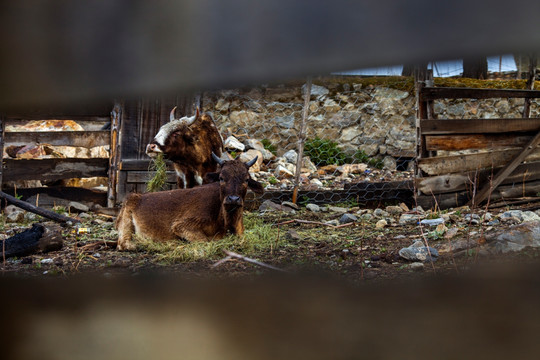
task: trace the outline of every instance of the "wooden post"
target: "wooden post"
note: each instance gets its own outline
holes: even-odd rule
[[[1,192],[3,181],[3,161],[4,141],[5,119],[5,116],[1,115],[0,116],[0,190]]]
[[[529,64],[529,68],[527,80],[526,85],[526,89],[530,90],[534,89],[536,69],[537,65],[537,59],[536,54],[531,54],[529,57],[530,61]],[[530,107],[531,99],[529,98],[525,98],[524,102],[523,117],[525,118],[529,118],[530,114]]]
[[[111,113],[111,127],[110,142],[109,165],[108,193],[107,200],[107,207],[114,207],[116,204],[118,188],[119,154],[119,133],[122,115],[123,115],[123,104],[119,102],[116,102]]]
[[[422,119],[428,119],[428,107],[427,102],[422,97],[422,90],[426,85],[426,80],[428,79],[427,68],[427,64],[423,63],[415,67],[414,76],[416,95],[416,106],[417,110],[416,115],[416,159],[415,166],[416,168],[415,173],[417,177],[422,177],[422,173],[417,165],[419,159],[428,157],[428,152],[426,149],[425,140],[425,136],[422,135],[420,124]]]
[[[309,106],[311,95],[312,82],[312,78],[308,76],[306,83],[304,98],[304,105],[302,119],[297,144],[298,154],[296,166],[295,181],[293,192],[292,202],[296,204],[297,200],[298,189],[300,182],[300,176],[303,159],[304,146],[306,135],[305,133],[306,131],[307,118],[309,113]]]

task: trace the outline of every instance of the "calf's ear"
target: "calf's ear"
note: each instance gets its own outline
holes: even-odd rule
[[[248,179],[248,187],[254,192],[258,194],[263,194],[264,192],[264,188],[262,184],[252,179]]]
[[[219,173],[215,172],[210,172],[205,174],[204,181],[206,183],[211,183],[219,181]]]

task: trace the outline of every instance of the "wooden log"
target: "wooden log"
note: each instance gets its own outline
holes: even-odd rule
[[[540,118],[517,118],[505,119],[499,118],[497,119],[445,119],[431,120],[425,119],[420,121],[421,130],[423,135],[477,134],[496,133],[521,132],[534,132],[540,128]]]
[[[70,178],[107,177],[108,173],[108,164],[109,162],[107,158],[91,158],[87,159],[69,158],[66,159],[57,158],[53,159],[4,159],[4,182],[8,181],[23,180],[38,180],[51,181]]]
[[[37,223],[32,225],[32,227],[5,240],[2,246],[3,251],[2,253],[3,257],[7,258],[16,256],[18,257],[22,257],[37,253],[43,253],[60,250],[63,245],[63,240],[60,226],[55,224],[45,225]]]
[[[38,131],[34,132],[5,132],[5,143],[11,145],[26,145],[34,143],[37,144],[46,144],[56,146],[68,146],[90,148],[98,146],[110,145],[110,131]]]
[[[61,223],[68,223],[66,222],[76,223],[80,222],[79,220],[72,218],[50,211],[37,207],[31,204],[24,201],[18,199],[10,195],[0,191],[0,197],[4,199],[10,203],[27,211],[34,213]]]
[[[437,87],[436,87],[426,87],[421,90],[420,97],[423,101],[442,99],[463,99],[467,98],[478,99],[501,98],[540,98],[540,91],[534,90],[504,89],[490,89],[468,88]]]
[[[472,135],[433,135],[425,136],[426,140],[426,147],[428,151],[438,151],[442,150],[447,151],[455,151],[477,149],[491,149],[515,147],[523,147],[533,136],[529,136],[508,134],[490,134],[486,135],[482,134],[476,134]]]
[[[418,167],[424,172],[429,175],[439,175],[455,173],[462,173],[479,169],[490,168],[510,162],[521,150],[514,148],[515,149],[497,150],[489,152],[483,152],[472,154],[468,154],[445,156],[430,158],[418,159]],[[528,162],[536,161],[540,160],[540,149],[537,148],[529,155],[524,160]]]
[[[489,179],[502,167],[498,167],[494,169],[486,169],[458,174],[447,174],[436,176],[415,179],[416,188],[426,195],[455,192],[462,191],[472,187],[474,183],[478,188],[482,184],[489,182]],[[501,184],[508,184],[518,182],[526,182],[540,179],[540,162],[532,162],[534,163],[520,164]]]
[[[417,197],[417,204],[421,206],[425,209],[435,208],[435,206],[444,209],[463,206],[467,204],[472,197],[472,188],[468,191],[429,195],[421,195]],[[504,185],[497,188],[489,195],[490,201],[497,201],[503,199],[508,199],[519,198],[527,196],[535,196],[540,190],[540,181],[531,181],[533,182],[519,183],[511,185]]]

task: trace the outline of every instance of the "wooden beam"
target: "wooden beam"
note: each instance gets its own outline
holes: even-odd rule
[[[478,192],[474,198],[469,201],[469,205],[473,207],[482,203],[493,189],[497,188],[498,185],[502,183],[506,177],[512,173],[515,169],[532,151],[536,149],[540,141],[540,132],[538,132],[529,142],[518,155],[514,157],[514,159],[499,171],[494,177],[490,183],[484,185],[484,187]]]
[[[104,177],[108,177],[108,158],[102,158],[84,159],[72,158],[64,159],[58,158],[53,159],[17,159],[19,160],[7,159],[4,160],[4,182],[8,181],[25,180],[41,180],[50,181],[71,178]]]
[[[489,178],[493,176],[501,167],[493,169],[484,169],[477,171],[473,171],[457,174],[447,174],[436,176],[415,179],[416,188],[426,195],[455,192],[462,191],[473,187],[473,183],[480,184],[489,182]],[[526,182],[540,179],[540,162],[534,162],[519,165],[501,184]]]
[[[119,102],[116,102],[111,113],[111,128],[109,134],[110,147],[109,156],[108,192],[107,197],[108,201],[106,206],[110,207],[115,207],[117,200],[117,186],[120,157],[119,150],[119,134],[123,109],[123,104]]]
[[[478,99],[501,98],[540,98],[540,91],[536,90],[503,89],[490,89],[468,88],[436,87],[426,87],[421,90],[420,97],[423,101],[442,99],[463,99],[467,98]]]
[[[155,172],[147,171],[127,171],[127,183],[147,183],[155,174]],[[167,178],[165,182],[177,184],[177,177],[176,173],[172,171],[167,171]]]
[[[472,135],[433,135],[425,136],[426,142],[426,147],[428,151],[438,151],[442,150],[447,151],[455,151],[477,149],[489,149],[519,147],[522,147],[530,141],[531,136],[522,135],[518,136],[511,134],[474,134]]]
[[[540,118],[521,118],[501,119],[446,119],[430,120],[424,119],[419,121],[422,130],[422,134],[428,135],[482,134],[491,133],[524,132],[529,132],[536,131],[540,126]]]
[[[149,168],[152,160],[150,158],[146,159],[123,159],[120,164],[118,169],[125,171],[148,171]],[[172,162],[166,160],[168,170],[173,170],[172,166]]]
[[[529,58],[530,59],[529,66],[528,76],[526,86],[527,89],[532,90],[534,89],[534,87],[537,63],[537,59],[536,54],[531,54]],[[524,101],[523,115],[522,116],[527,119],[530,115],[530,107],[531,99],[527,97]]]
[[[98,146],[110,145],[110,131],[46,131],[40,132],[5,132],[5,143],[11,145],[25,145],[34,143],[39,144],[46,144],[56,146],[69,146],[90,148]]]
[[[81,222],[76,219],[70,217],[55,213],[55,212],[40,208],[33,205],[24,201],[18,199],[10,195],[0,191],[0,198],[4,199],[10,203],[20,208],[53,220],[58,222],[65,223],[70,222],[73,224]]]

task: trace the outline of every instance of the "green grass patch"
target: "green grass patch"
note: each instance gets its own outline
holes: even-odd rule
[[[217,260],[224,257],[224,250],[227,250],[239,253],[243,255],[255,257],[284,245],[285,241],[283,236],[278,237],[278,229],[270,224],[264,223],[262,219],[256,214],[250,214],[244,217],[245,232],[243,236],[236,236],[230,235],[220,240],[204,242],[183,242],[173,241],[164,243],[160,242],[154,242],[147,239],[138,239],[137,248],[142,251],[154,254],[157,258],[157,260],[165,263],[184,262],[192,262],[202,260]]]

